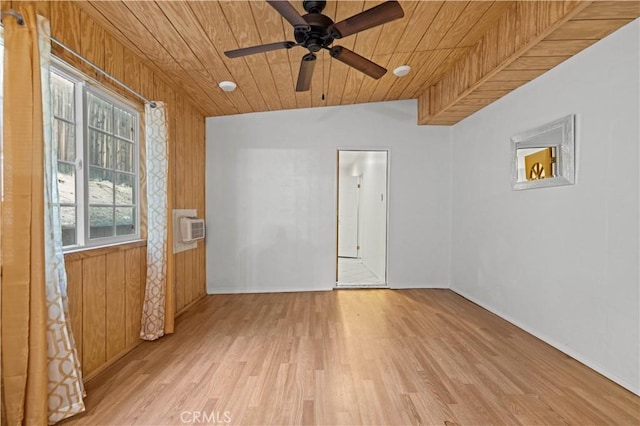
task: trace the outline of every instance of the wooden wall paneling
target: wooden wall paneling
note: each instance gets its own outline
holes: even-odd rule
[[[124,72],[123,81],[124,83],[133,88],[141,88],[140,74],[141,64],[138,56],[134,52],[127,48],[123,48],[123,74]]]
[[[119,80],[123,82],[125,81],[125,65],[124,61],[125,59],[124,46],[109,33],[105,33],[105,37],[104,44],[105,48],[104,55],[104,70]]]
[[[139,266],[140,275],[139,286],[139,297],[137,309],[138,323],[138,334],[141,329],[141,321],[143,309],[146,293],[147,271],[147,252],[146,247],[141,247],[143,248],[138,248],[139,252],[139,257],[140,261]],[[138,339],[138,343],[140,343],[142,339]]]
[[[129,249],[125,253],[125,314],[126,318],[125,341],[127,349],[135,346],[139,343],[139,339],[141,319],[142,296],[141,287],[142,276],[141,272],[141,257],[146,251],[146,247]]]
[[[83,339],[82,357],[83,375],[88,375],[95,371],[107,361],[106,352],[106,256],[97,256],[82,260],[83,300]]]
[[[205,175],[205,166],[206,158],[203,154],[196,158],[195,168],[196,184],[197,191],[194,191],[196,195],[199,214],[203,217],[206,217],[206,210],[205,206],[206,202],[205,189],[206,182]],[[195,271],[197,272],[197,280],[194,292],[194,300],[203,295],[205,291],[205,272],[206,268],[205,261],[205,242],[200,241],[196,253]],[[196,133],[193,138],[196,144],[195,152],[206,152],[205,139],[206,139],[205,130],[205,122],[203,118],[195,116],[196,120]]]
[[[193,120],[190,108],[185,108],[185,115],[184,120],[186,124],[184,131],[185,168],[183,170],[194,171],[194,154],[199,154],[194,151],[194,140],[195,132]],[[184,291],[184,300],[186,306],[191,302],[193,295],[193,290],[194,262],[195,258],[194,254],[195,250],[186,250],[184,258],[185,264],[183,281]],[[197,204],[195,202],[195,197],[196,191],[193,190],[198,186],[194,181],[194,177],[193,173],[185,174],[182,176],[185,187],[183,193],[184,197],[183,201],[185,208],[193,208],[197,209]],[[198,215],[201,212],[197,211]]]
[[[72,330],[79,358],[82,362],[83,330],[83,269],[82,260],[76,260],[72,261],[65,261],[65,268],[67,275],[67,292],[69,313]]]
[[[91,19],[85,12],[80,12],[80,22],[81,28],[80,49],[79,53],[91,62],[104,69],[105,63],[105,31]],[[94,69],[81,61],[79,68],[87,74],[93,77],[97,80],[102,81],[103,77]]]
[[[169,137],[174,150],[177,145],[176,141],[189,141],[189,160],[181,163],[183,169],[176,169],[176,162],[171,162],[172,171],[198,190],[192,192],[188,201],[204,213],[204,160],[205,134],[204,119],[200,107],[186,99],[183,92],[176,93],[168,84],[175,81],[145,55],[141,58],[142,50],[123,35],[118,28],[128,28],[113,16],[119,16],[117,11],[102,3],[77,2],[84,4],[82,13],[75,3],[67,1],[35,2],[38,11],[51,20],[52,35],[150,99],[166,101],[169,109]],[[146,246],[143,242],[65,254],[68,288],[70,320],[85,378],[90,378],[123,353],[140,343],[139,333],[146,274]],[[200,243],[189,266],[194,277],[190,292],[193,300],[204,293],[204,244]],[[85,69],[83,63],[53,45],[55,55],[93,76],[93,71]],[[139,102],[107,79],[100,78],[107,87]],[[183,287],[182,305],[186,306],[192,300],[185,300]],[[100,10],[112,12],[107,19]],[[187,267],[186,262],[180,262],[183,269]],[[179,69],[175,64],[169,70]],[[180,123],[180,129],[176,130],[176,123]],[[176,199],[169,201],[175,206]],[[24,5],[32,2],[20,2]]]
[[[185,104],[182,98],[178,97],[176,99],[175,126],[175,131],[176,137],[175,141],[174,174],[174,208],[179,209],[187,208],[184,198],[186,190],[185,175],[186,168],[185,157],[187,152],[185,142],[188,139],[186,133],[186,128],[189,127],[185,120],[186,115],[185,110]],[[184,274],[185,268],[185,252],[175,254],[175,276],[176,298],[176,308],[178,312],[185,304]]]
[[[149,99],[154,100],[155,93],[154,92],[154,74],[152,70],[147,66],[143,62],[140,65],[140,73],[139,78],[140,84],[139,89],[142,95]]]
[[[187,2],[200,25],[213,45],[217,46],[221,49],[228,50],[235,49],[240,47],[237,43],[226,20],[218,2]],[[222,56],[224,52],[220,51],[221,57],[224,61],[227,69],[234,78],[238,85],[238,90],[250,105],[252,111],[262,111],[266,110],[266,104],[261,94],[250,70],[244,60],[230,59]]]
[[[106,339],[106,361],[111,360],[122,352],[126,348],[125,315],[125,252],[119,251],[106,255]]]
[[[326,105],[331,106],[341,104],[344,89],[348,75],[350,71],[350,67],[337,60],[332,60],[330,70],[330,74],[328,88],[326,95]],[[360,12],[364,9],[364,2],[360,0],[355,1],[339,2],[337,4],[334,22],[338,22]],[[333,45],[339,45],[351,50],[355,50],[354,46],[358,35],[354,35],[335,41]],[[298,73],[297,68],[293,78],[295,83]]]
[[[50,16],[51,32],[54,37],[72,49],[77,52],[81,52],[81,22],[80,11],[68,1],[59,1],[51,2],[50,9]],[[52,45],[52,53],[56,56],[72,64],[77,64],[79,61],[72,55],[54,43]]]
[[[0,5],[3,5],[2,10],[13,9],[17,10],[22,7],[24,7],[31,4],[35,7],[36,13],[46,17],[50,17],[50,1],[33,1],[17,0],[15,1],[8,1],[0,2]]]
[[[117,37],[118,41],[133,52],[139,57],[146,58],[144,52],[139,48],[137,44],[132,42],[124,36],[116,24],[112,23],[108,18],[95,8],[91,1],[83,0],[74,0],[74,4],[81,8],[82,12],[86,13],[108,33]]]
[[[200,182],[198,189],[199,210],[202,217],[206,217],[206,181],[205,177],[206,173],[206,158],[203,154],[199,159],[197,167],[198,171],[198,182]],[[198,252],[198,263],[196,269],[199,274],[199,282],[197,296],[203,296],[206,292],[206,257],[205,242],[203,241],[199,243]],[[196,140],[199,146],[197,152],[206,152],[206,123],[203,117],[199,117],[198,134]],[[215,235],[211,237],[215,239]]]

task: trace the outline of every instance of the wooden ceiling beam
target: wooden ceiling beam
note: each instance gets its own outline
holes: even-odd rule
[[[418,98],[418,124],[451,124],[453,118],[463,117],[458,107],[465,98],[489,82],[503,81],[498,74],[532,48],[587,8],[592,2],[572,1],[518,2],[504,12],[496,24],[490,28],[473,48],[453,66],[449,70],[437,83],[427,88]],[[529,73],[521,77],[523,82],[536,73]],[[512,85],[519,86],[518,81],[508,82]],[[473,108],[464,108],[471,114]],[[490,87],[495,91],[499,87]]]

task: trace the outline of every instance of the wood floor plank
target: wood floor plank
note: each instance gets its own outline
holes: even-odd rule
[[[640,398],[564,354],[491,313],[448,290],[385,290],[379,289],[305,293],[219,295],[206,297],[177,318],[176,333],[155,342],[145,342],[87,384],[87,412],[64,424],[109,425],[141,424],[170,425],[192,423],[196,412],[223,423],[254,425],[271,424],[353,425],[358,424],[638,424],[640,420]]]

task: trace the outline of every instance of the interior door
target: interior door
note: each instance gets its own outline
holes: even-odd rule
[[[338,218],[338,256],[356,258],[358,255],[358,218],[359,196],[359,178],[356,176],[342,175],[339,177]]]

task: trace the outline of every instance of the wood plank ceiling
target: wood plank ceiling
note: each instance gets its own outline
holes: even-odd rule
[[[577,1],[400,1],[405,13],[404,18],[336,41],[333,45],[343,45],[391,70],[379,80],[375,80],[320,52],[310,92],[294,92],[300,61],[306,50],[300,47],[229,59],[222,52],[242,47],[293,39],[292,26],[264,1],[104,1],[77,1],[83,12],[97,21],[110,33],[144,59],[178,89],[190,96],[207,117],[244,113],[419,98],[420,124],[453,124],[556,65],[640,15],[640,1],[581,2]],[[382,1],[329,0],[323,13],[337,22],[376,5]],[[230,93],[223,92],[217,85],[222,80],[236,81],[239,89]],[[412,67],[411,74],[402,78],[397,77],[390,71],[405,63]],[[303,15],[302,2],[293,0],[292,4]]]

